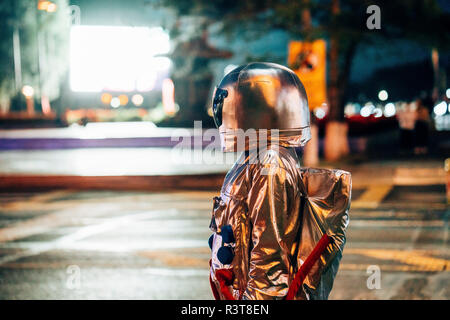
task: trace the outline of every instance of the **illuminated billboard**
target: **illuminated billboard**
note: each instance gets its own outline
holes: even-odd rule
[[[170,43],[168,34],[161,28],[114,26],[73,26],[71,30],[70,45],[70,84],[72,91],[81,92],[119,91],[124,92],[139,91],[144,92],[161,88],[162,80],[167,77],[171,64],[170,58],[158,56],[170,52]]]

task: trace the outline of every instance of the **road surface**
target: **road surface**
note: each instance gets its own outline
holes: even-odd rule
[[[208,191],[148,192],[58,190],[41,192],[4,192],[0,194],[0,299],[212,299],[208,279],[209,248],[206,242],[211,233],[208,229],[212,197],[217,193]],[[443,185],[412,186],[385,185],[354,188],[348,239],[340,269],[330,299],[450,299],[450,252],[448,248],[449,212],[445,202],[445,189]],[[380,277],[374,278],[379,269]]]

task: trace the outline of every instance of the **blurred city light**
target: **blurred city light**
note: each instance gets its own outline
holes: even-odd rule
[[[136,106],[140,106],[142,105],[144,100],[143,96],[139,94],[134,94],[136,95],[133,95],[131,99],[134,105]]]
[[[381,117],[383,114],[383,112],[381,108],[377,107],[373,110],[374,117],[377,118]]]
[[[54,3],[49,3],[47,7],[47,10],[45,11],[50,12],[55,12],[57,8],[57,5]]]
[[[450,89],[449,87],[446,91],[446,96],[449,100],[450,98]]]
[[[38,3],[37,7],[39,11],[40,10],[47,10],[48,4],[51,2],[49,1],[39,0]]]
[[[45,114],[47,115],[51,113],[51,107],[50,102],[48,97],[44,95],[42,95],[41,100],[41,107],[43,114]]]
[[[171,66],[171,60],[166,57],[156,57],[156,55],[169,53],[170,47],[169,35],[161,28],[110,26],[82,26],[72,26],[70,41],[70,86],[73,91],[78,92],[125,91],[149,91],[157,88],[161,84],[157,81],[166,77]]]
[[[314,110],[314,112],[315,116],[319,119],[323,119],[325,117],[326,113],[324,109],[320,107],[319,107]]]
[[[346,105],[344,110],[344,114],[348,117],[352,116],[356,113],[356,109],[354,104],[350,103]]]
[[[380,92],[379,90],[378,97],[381,101],[386,101],[388,98],[388,94],[386,90],[381,90]]]
[[[360,112],[361,116],[365,117],[369,117],[372,113],[374,109],[375,108],[373,104],[369,103],[368,103],[361,108]]]
[[[112,95],[108,93],[103,93],[101,97],[102,104],[103,103],[107,105],[109,105],[112,99]]]
[[[176,110],[175,105],[174,94],[174,90],[175,90],[173,81],[169,78],[165,79],[164,79],[162,87],[162,102],[164,110],[166,114],[171,115],[175,114]]]
[[[34,91],[33,87],[29,86],[30,85],[25,85],[24,87],[23,85],[22,91],[23,95],[27,98],[29,98],[33,96],[34,95]]]
[[[435,126],[437,131],[446,131],[450,130],[450,114],[445,114],[447,115],[437,116],[436,115],[435,122]]]
[[[396,109],[394,104],[392,103],[388,103],[385,105],[384,112],[384,116],[387,117],[391,117],[395,115],[396,113]]]
[[[444,115],[447,111],[447,103],[444,101],[443,101],[439,103],[433,108],[433,110],[436,116],[440,116]]]
[[[43,11],[47,11],[49,6],[51,3],[51,1],[43,0],[39,0],[37,5],[37,9]]]
[[[129,100],[127,95],[122,94],[121,96],[120,94],[118,98],[121,106],[122,104],[123,106],[127,105]]]
[[[120,105],[120,101],[118,97],[113,97],[115,98],[112,98],[110,103],[111,105],[111,107],[116,108],[118,108]]]

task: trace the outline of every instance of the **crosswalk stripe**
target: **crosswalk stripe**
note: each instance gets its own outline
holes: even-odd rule
[[[365,192],[356,200],[352,201],[351,207],[356,209],[361,208],[365,208],[376,209],[380,203],[387,195],[392,189],[394,187],[391,185],[374,185],[367,188]]]
[[[448,271],[450,268],[450,260],[442,258],[433,257],[422,251],[418,250],[401,250],[379,249],[368,249],[366,248],[362,249],[350,248],[346,250],[346,254],[355,254],[382,260],[389,260],[398,262],[402,264],[411,266],[418,270],[425,271]]]

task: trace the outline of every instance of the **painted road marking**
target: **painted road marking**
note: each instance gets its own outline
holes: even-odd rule
[[[429,220],[431,221],[423,220],[351,220],[350,224],[351,228],[359,228],[376,227],[381,228],[379,227],[388,228],[418,228],[413,231],[420,233],[422,227],[445,227],[445,222],[441,220]]]
[[[83,223],[83,219],[102,216],[118,212],[122,208],[127,211],[143,212],[145,209],[154,212],[153,218],[157,217],[166,218],[180,213],[178,212],[168,212],[168,207],[174,210],[178,209],[184,211],[183,216],[189,218],[191,213],[187,210],[194,210],[202,214],[206,214],[211,209],[212,205],[211,201],[213,193],[209,192],[196,192],[174,193],[163,195],[156,194],[142,195],[129,195],[121,197],[100,197],[95,199],[75,200],[69,200],[54,202],[41,202],[69,193],[65,192],[52,192],[44,194],[39,197],[37,202],[33,201],[20,201],[8,206],[0,206],[0,208],[9,213],[16,211],[54,211],[51,213],[42,215],[12,224],[4,228],[0,229],[0,243],[15,240],[46,232],[59,227]],[[165,213],[161,215],[155,211],[159,209]],[[174,196],[179,197],[180,201],[173,201]],[[201,198],[206,195],[209,198]]]
[[[359,249],[353,248],[349,248],[345,250],[345,254],[355,254],[378,259],[381,260],[388,260],[400,262],[402,264],[411,266],[414,270],[426,272],[446,271],[450,270],[450,259],[438,258],[429,256],[426,252],[418,250],[401,250],[379,249],[373,249],[363,248]]]
[[[377,264],[382,272],[430,272],[443,271],[441,270],[436,270],[433,268],[424,268],[419,266],[399,264]],[[364,274],[367,274],[367,270],[368,264],[360,264],[342,263],[339,267],[338,275],[342,274],[342,272],[349,272],[360,271]]]
[[[71,234],[59,238],[50,242],[36,242],[30,246],[26,251],[6,256],[0,258],[0,265],[18,260],[19,259],[40,254],[51,250],[60,249],[76,249],[84,246],[84,248],[93,248],[93,243],[76,243],[77,241],[82,240],[95,235],[109,231],[133,222],[146,220],[155,216],[155,214],[162,214],[161,210],[155,211],[147,211],[128,215],[115,218],[111,218],[104,223],[83,227]],[[206,240],[174,240],[172,241],[154,241],[151,243],[145,243],[145,248],[159,249],[178,248],[195,248],[202,247],[207,245]],[[109,251],[129,251],[129,248],[115,244],[108,243],[100,247],[100,250]],[[165,217],[169,216],[173,210],[169,210],[163,213]]]
[[[59,190],[57,191],[51,191],[37,194],[30,197],[21,201],[8,202],[4,203],[0,203],[0,209],[5,210],[24,211],[28,210],[35,211],[37,206],[45,204],[46,206],[50,205],[51,200],[58,198],[65,197],[76,192],[77,191],[71,190]],[[57,204],[59,208],[62,204]]]
[[[362,208],[376,209],[382,201],[392,189],[394,185],[374,185],[368,187],[364,193],[356,200],[351,202],[351,208],[355,209]]]
[[[60,211],[19,222],[5,228],[0,229],[0,243],[3,242],[12,241],[34,235],[47,232],[57,227],[74,224],[72,223],[87,215],[91,216],[89,217],[103,215],[117,211],[117,207],[113,204],[109,203],[105,203],[95,206],[86,204],[68,208]]]
[[[446,184],[446,178],[445,171],[443,167],[431,168],[404,168],[400,167],[395,169],[395,172],[393,178],[393,184],[398,185],[427,185]]]
[[[157,251],[139,251],[138,255],[149,259],[161,261],[165,265],[171,267],[188,267],[203,266],[207,266],[210,258],[210,254],[205,256],[204,258],[197,257],[193,257],[192,255],[181,254],[177,252]],[[204,249],[209,249],[208,247]],[[208,253],[208,251],[204,250]]]

